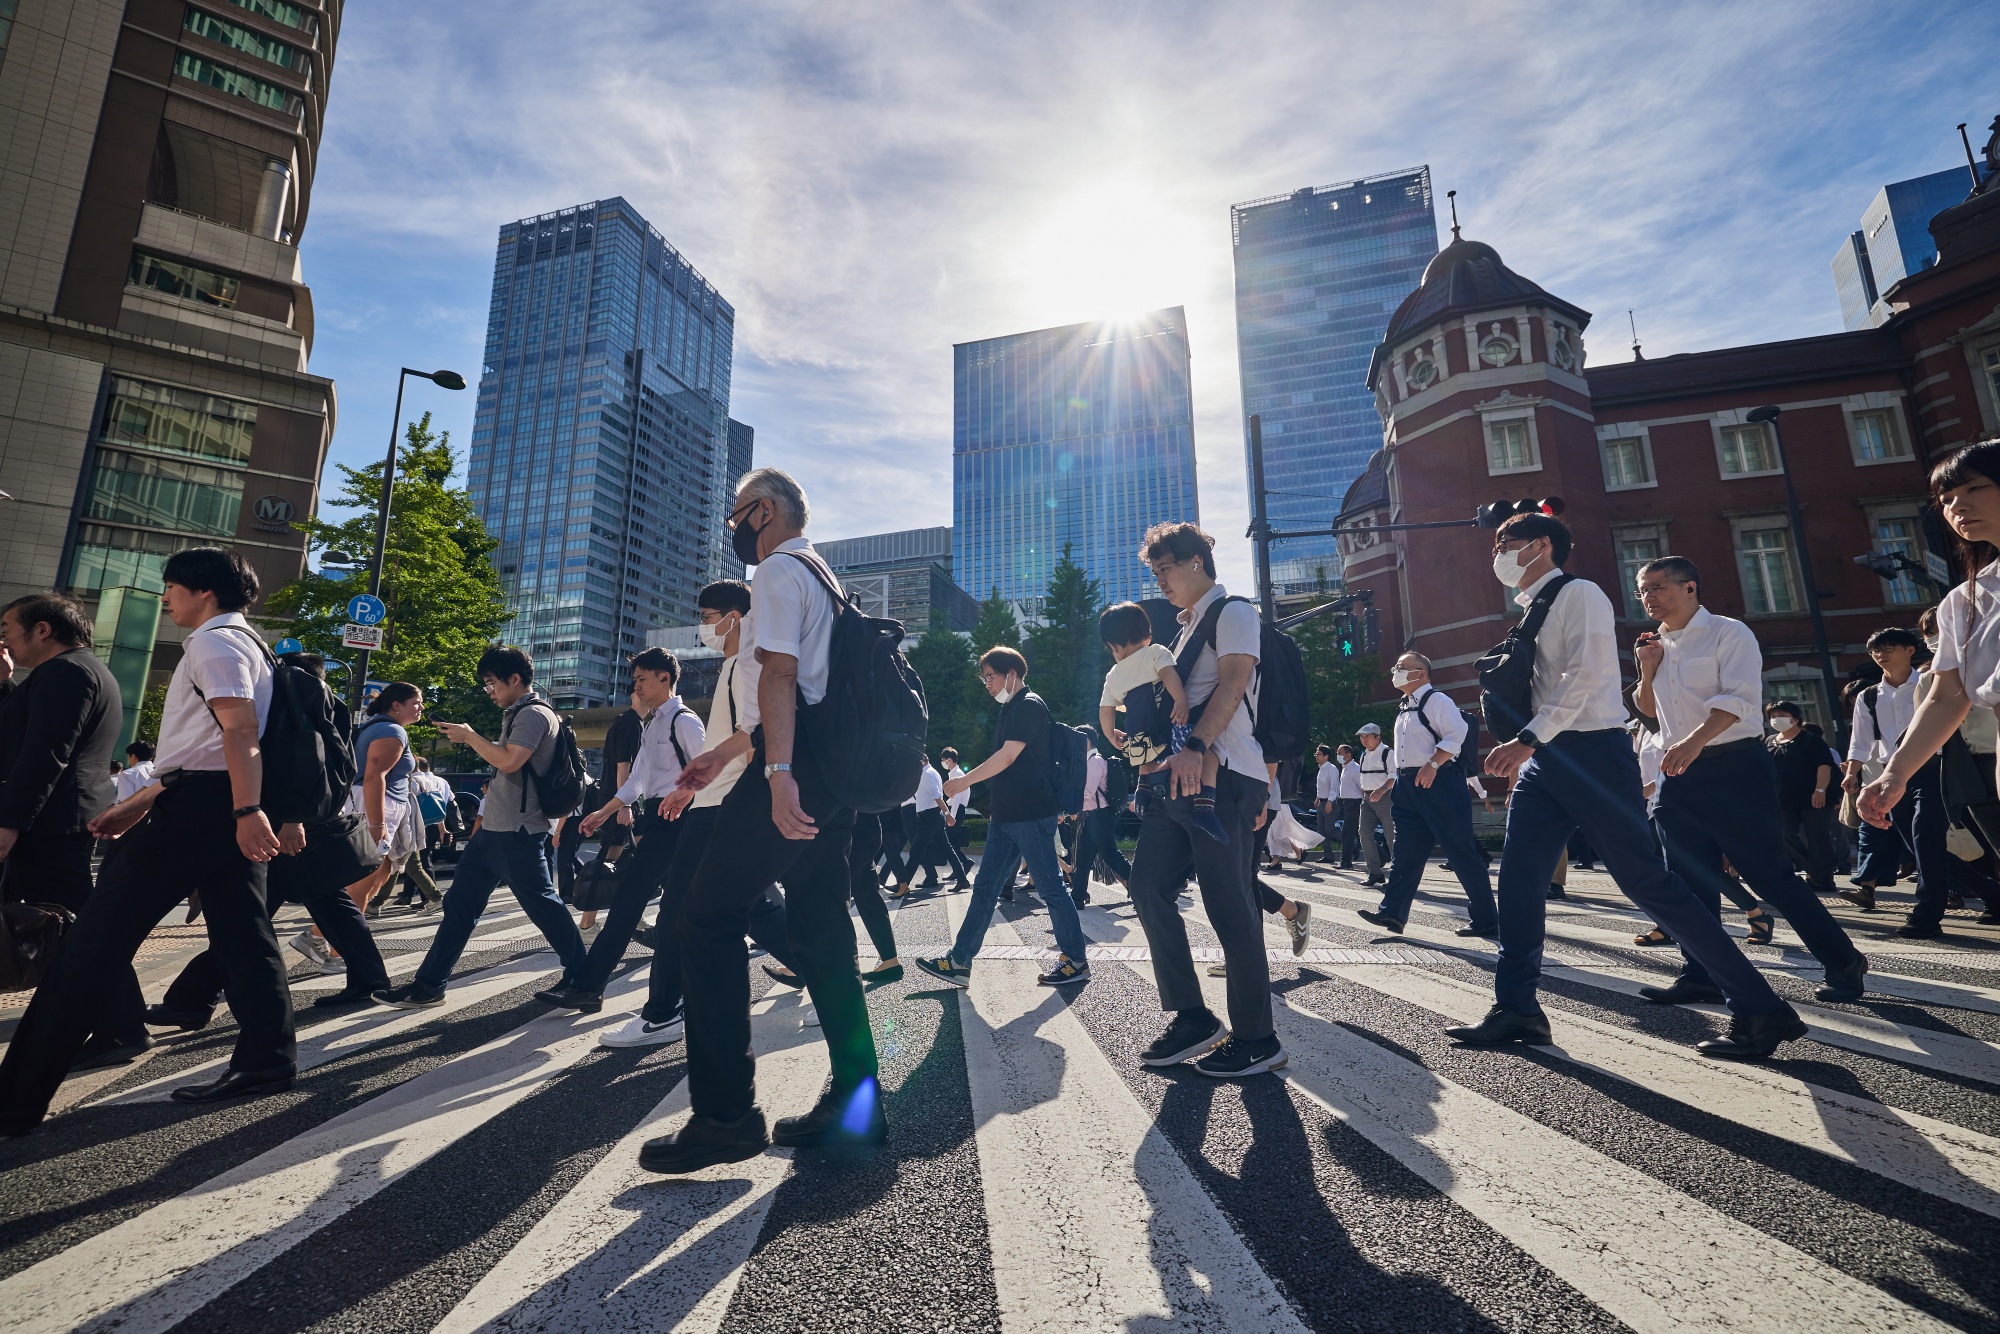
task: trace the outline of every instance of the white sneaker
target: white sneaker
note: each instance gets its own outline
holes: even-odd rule
[[[1226,962],[1217,962],[1209,964],[1206,971],[1209,976],[1221,978],[1227,976],[1227,966]]]
[[[804,1008],[800,1023],[801,1030],[821,1027],[815,1005],[808,1004]]]
[[[332,957],[324,942],[309,929],[288,940],[289,945],[325,972],[332,961]]]
[[[597,1038],[599,1045],[610,1048],[621,1048],[668,1044],[679,1040],[683,1037],[684,1025],[681,1015],[677,1014],[667,1021],[656,1024],[648,1022],[641,1016],[635,1016],[622,1024],[600,1030]]]

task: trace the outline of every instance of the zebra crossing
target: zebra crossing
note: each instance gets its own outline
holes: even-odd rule
[[[1314,907],[1311,948],[1295,958],[1275,920],[1268,933],[1285,1077],[1230,1084],[1138,1066],[1134,1053],[1161,1025],[1142,934],[1118,891],[1085,911],[1094,979],[1069,994],[1035,986],[1036,957],[1053,942],[1033,899],[1004,904],[966,992],[913,977],[870,993],[892,1141],[879,1153],[779,1151],[677,1180],[640,1171],[636,1148],[688,1114],[681,1046],[611,1051],[594,1040],[643,1001],[649,957],[634,949],[593,1016],[554,1011],[531,998],[559,968],[518,910],[489,912],[438,1010],[300,1011],[300,1080],[289,1094],[191,1112],[164,1093],[227,1059],[227,1017],[79,1096],[36,1135],[0,1147],[0,1307],[9,1331],[484,1330],[1841,1330],[2000,1329],[2000,939],[1894,942],[1888,920],[1856,931],[1878,968],[1860,1005],[1813,1002],[1817,970],[1787,931],[1750,954],[1812,1028],[1767,1065],[1707,1062],[1690,1045],[1724,1026],[1719,1008],[1659,1008],[1633,994],[1679,959],[1630,944],[1644,924],[1602,878],[1578,873],[1550,916],[1551,1047],[1494,1052],[1454,1048],[1440,1031],[1488,1006],[1493,944],[1455,937],[1463,902],[1434,869],[1403,937],[1382,937],[1352,915],[1376,899],[1355,877],[1319,869],[1272,882]],[[772,987],[754,964],[760,1102],[775,1116],[808,1106],[828,1068],[799,992]],[[968,900],[952,894],[899,905],[893,920],[904,959],[943,951]],[[396,974],[414,969],[434,922],[391,918],[378,936]],[[1217,958],[1193,893],[1189,933]],[[295,982],[302,1008],[338,978]]]

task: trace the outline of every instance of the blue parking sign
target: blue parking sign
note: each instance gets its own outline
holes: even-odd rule
[[[377,596],[365,593],[354,596],[348,604],[348,615],[350,620],[360,625],[371,626],[381,623],[386,617],[387,611],[386,604]]]

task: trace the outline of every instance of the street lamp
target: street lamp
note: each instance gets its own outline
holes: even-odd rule
[[[1840,717],[1837,678],[1820,604],[1820,593],[1811,564],[1801,510],[1785,453],[1778,421],[1782,408],[1772,405],[1755,408],[1746,414],[1745,421],[1755,424],[1768,423],[1784,484],[1797,561],[1812,623],[1830,720],[1840,741],[1844,747],[1844,731]]]
[[[405,367],[401,369],[378,508],[377,525],[373,554],[369,570],[368,592],[379,597],[397,454],[402,397],[406,378],[413,376],[430,380],[441,388],[457,391],[467,388],[466,380],[456,372],[442,369],[427,373]],[[352,669],[350,683],[350,709],[357,717],[360,711],[362,690],[366,679],[370,650],[360,649]]]

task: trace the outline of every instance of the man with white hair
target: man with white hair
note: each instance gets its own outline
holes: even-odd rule
[[[1390,799],[1397,761],[1394,750],[1384,745],[1380,726],[1372,722],[1363,725],[1357,732],[1362,748],[1354,763],[1361,794],[1356,812],[1355,823],[1368,871],[1365,883],[1370,886],[1386,884],[1382,854],[1375,838],[1375,827],[1380,824],[1383,842],[1393,849],[1395,837],[1395,820]]]
[[[728,520],[736,556],[753,567],[751,610],[739,630],[744,704],[732,736],[686,763],[677,786],[699,792],[742,756],[749,762],[721,804],[706,850],[686,889],[679,915],[689,1093],[693,1115],[680,1132],[645,1143],[639,1161],[649,1170],[676,1174],[755,1157],[772,1142],[791,1147],[880,1143],[887,1137],[877,1082],[877,1059],[856,961],[856,937],[848,912],[849,850],[856,814],[831,790],[799,720],[799,704],[815,704],[826,696],[839,582],[803,535],[810,512],[798,482],[780,470],[762,467],[743,476]],[[785,886],[789,941],[829,1047],[831,1083],[812,1111],[780,1120],[770,1136],[755,1096],[745,933],[750,911],[774,880]]]

